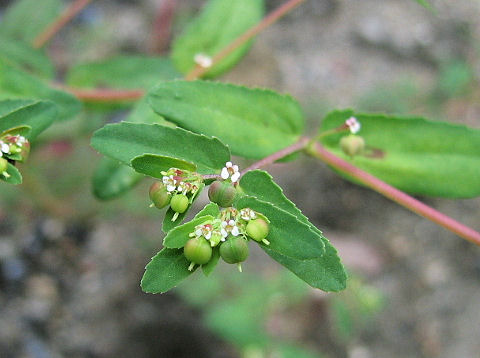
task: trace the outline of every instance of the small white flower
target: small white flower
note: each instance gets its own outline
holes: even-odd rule
[[[256,215],[255,211],[249,208],[245,208],[240,210],[240,215],[243,220],[248,221],[256,218]]]
[[[240,174],[239,169],[237,165],[233,165],[232,162],[226,162],[225,167],[222,168],[221,175],[222,179],[227,180],[230,176],[230,178],[233,183],[237,182],[240,177]]]
[[[0,141],[0,148],[1,152],[8,154],[10,150],[10,146],[2,141]]]
[[[169,175],[171,176],[164,176],[162,179],[163,184],[165,185],[168,192],[172,192],[176,190],[176,185],[177,181],[173,178],[173,175]]]
[[[204,68],[208,68],[212,66],[213,62],[211,57],[203,53],[199,53],[194,56],[194,62],[198,65]]]
[[[354,117],[353,116],[348,119],[347,119],[345,123],[349,128],[351,133],[354,134],[358,133],[360,131],[361,125],[359,121]]]
[[[231,234],[234,236],[238,236],[240,234],[239,230],[237,226],[236,226],[232,228]]]
[[[222,237],[221,241],[225,241],[225,239],[228,235],[228,232],[223,228],[222,227],[221,232]]]

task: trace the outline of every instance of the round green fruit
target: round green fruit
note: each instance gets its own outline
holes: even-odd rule
[[[248,258],[249,250],[248,245],[246,240],[239,236],[235,237],[231,237],[221,244],[220,249],[220,255],[224,261],[230,264],[239,263],[244,261]]]
[[[173,211],[177,212],[178,213],[184,213],[187,209],[189,204],[189,200],[186,195],[180,194],[176,194],[171,198],[170,205]]]
[[[232,206],[235,196],[237,191],[231,182],[223,181],[214,181],[210,186],[208,192],[209,200],[217,204],[222,207],[228,207]]]
[[[249,237],[258,242],[260,242],[264,240],[267,236],[269,232],[269,224],[263,219],[260,218],[249,221],[246,227],[246,232]]]
[[[168,205],[170,203],[171,197],[168,193],[165,186],[162,182],[158,181],[151,185],[149,192],[149,196],[154,205],[159,209],[161,209]]]
[[[212,249],[208,241],[204,238],[200,237],[198,238],[190,239],[184,247],[184,254],[187,259],[192,263],[200,265],[208,263],[210,261],[212,254]]]
[[[365,148],[365,143],[364,139],[360,136],[359,136],[351,134],[350,135],[342,137],[340,141],[340,146],[343,152],[349,156],[352,157],[359,154],[363,152]]]

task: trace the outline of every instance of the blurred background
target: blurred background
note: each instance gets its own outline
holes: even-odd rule
[[[25,183],[17,187],[0,184],[0,357],[42,358],[75,357],[242,357],[246,358],[371,357],[477,357],[480,350],[480,249],[368,190],[345,181],[319,162],[308,158],[267,168],[288,195],[337,247],[350,275],[347,291],[329,295],[308,286],[253,247],[242,274],[222,263],[208,279],[197,273],[168,294],[145,295],[138,286],[146,263],[161,247],[162,212],[149,208],[148,179],[121,199],[99,203],[91,193],[91,176],[100,157],[89,145],[90,133],[107,122],[122,120],[129,111],[123,107],[109,114],[87,106],[79,119],[56,125],[45,132],[26,165],[21,166]],[[243,61],[220,80],[253,86],[267,87],[294,95],[302,104],[310,130],[316,127],[330,109],[351,107],[359,111],[420,115],[435,120],[446,120],[480,128],[480,0],[432,0],[433,12],[410,0],[309,0],[261,34]],[[59,81],[72,64],[103,59],[116,54],[167,54],[169,42],[199,10],[204,1],[130,0],[95,0],[50,42],[49,52],[58,69]],[[480,199],[456,200],[421,198],[425,202],[475,228],[480,229]],[[167,6],[173,3],[171,36],[157,29]],[[267,10],[275,9],[285,0],[266,0]],[[1,0],[0,17],[5,8],[15,1]],[[201,207],[207,202],[205,194],[196,204]]]

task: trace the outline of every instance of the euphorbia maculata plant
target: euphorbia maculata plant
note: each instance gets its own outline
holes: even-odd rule
[[[209,81],[232,68],[248,50],[253,37],[305,0],[290,0],[262,19],[264,8],[263,0],[210,0],[179,37],[174,39],[170,57],[120,56],[94,63],[77,64],[67,72],[64,90],[52,87],[53,67],[41,48],[65,22],[91,1],[78,0],[44,31],[35,35],[15,24],[17,13],[32,11],[28,5],[32,0],[21,0],[5,15],[4,26],[0,26],[0,94],[8,99],[0,101],[0,179],[18,185],[22,179],[14,163],[25,160],[32,140],[55,120],[69,120],[81,110],[79,99],[85,101],[87,111],[109,110],[131,106],[131,111],[125,121],[107,125],[93,133],[91,145],[107,158],[100,162],[93,179],[94,192],[99,199],[111,199],[125,193],[144,177],[153,178],[148,195],[152,206],[165,211],[163,247],[147,266],[141,285],[144,291],[153,293],[166,292],[199,268],[208,276],[220,260],[239,267],[247,260],[251,245],[257,245],[271,257],[311,286],[326,291],[338,291],[345,288],[347,276],[335,249],[324,235],[286,196],[270,175],[260,168],[280,160],[287,162],[297,159],[299,154],[306,154],[322,160],[347,179],[371,188],[404,206],[479,245],[480,234],[418,201],[405,193],[452,198],[464,198],[480,196],[480,131],[463,126],[420,118],[357,113],[352,110],[336,110],[326,115],[314,136],[304,136],[304,116],[298,102],[293,97],[270,90]],[[199,195],[207,185],[210,202],[187,222],[186,217]],[[252,163],[244,169],[235,165],[240,159]],[[55,7],[56,0],[47,0],[44,7]],[[97,89],[109,85],[120,89]],[[427,1],[416,1],[427,7]]]

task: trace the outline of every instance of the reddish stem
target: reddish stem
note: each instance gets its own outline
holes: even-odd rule
[[[151,38],[150,43],[150,51],[154,53],[160,53],[166,50],[168,46],[171,34],[172,24],[176,6],[176,0],[164,0],[161,1],[154,20]]]
[[[62,89],[67,91],[71,93],[81,100],[85,102],[98,103],[110,103],[121,102],[134,101],[140,99],[145,93],[145,91],[141,89],[123,90],[101,89],[83,89],[73,88],[65,86],[61,86]]]
[[[480,246],[480,233],[466,226],[434,209],[401,191],[393,187],[370,174],[356,167],[328,151],[318,143],[314,143],[307,147],[307,153],[325,162],[335,168],[358,180],[363,184],[410,210],[430,220],[461,237],[475,244]]]
[[[239,47],[248,41],[278,20],[306,0],[290,0],[272,12],[256,25],[252,27],[234,40],[212,57],[212,65],[207,68],[198,65],[185,76],[185,80],[193,80],[199,78],[213,66]]]
[[[61,15],[42,32],[35,38],[32,44],[34,48],[41,48],[62,28],[75,16],[93,0],[76,0],[67,7]]]
[[[300,151],[306,147],[310,140],[310,138],[302,137],[299,141],[285,148],[266,157],[261,160],[254,163],[248,167],[244,169],[241,173],[242,176],[247,172],[253,170],[258,169],[274,162],[290,154]]]

